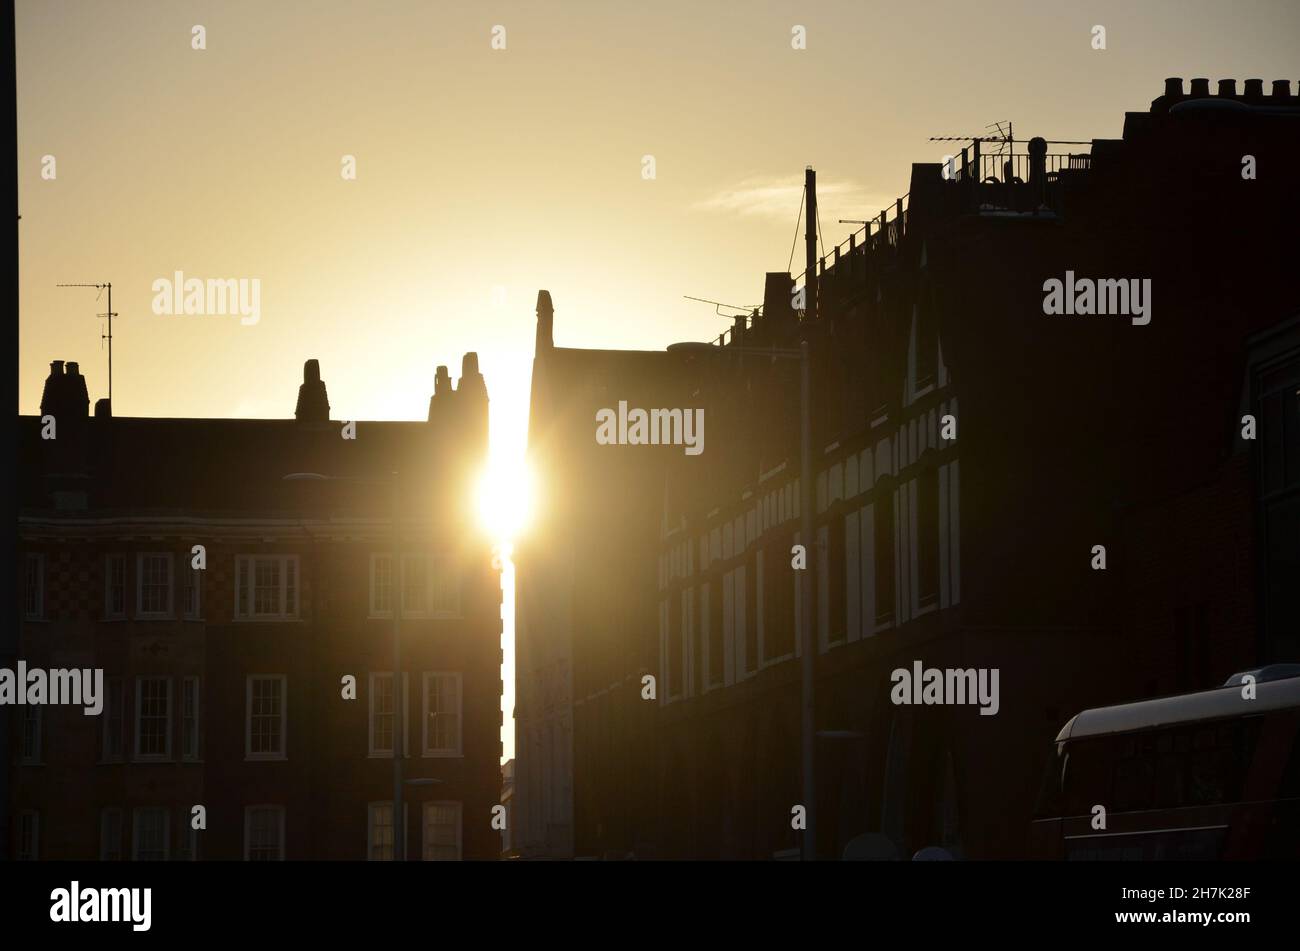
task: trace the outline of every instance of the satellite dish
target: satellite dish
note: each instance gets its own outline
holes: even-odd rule
[[[900,858],[897,847],[889,837],[880,833],[865,833],[855,837],[846,844],[842,857],[843,861],[896,861]]]
[[[918,850],[912,857],[912,861],[953,861],[954,859],[951,853],[942,847],[930,846]]]

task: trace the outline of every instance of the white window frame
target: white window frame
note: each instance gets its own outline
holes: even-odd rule
[[[199,843],[198,830],[193,827],[192,818],[182,810],[181,842],[176,855],[177,860],[192,861],[198,861],[198,853]]]
[[[395,600],[395,594],[397,586],[397,578],[392,569],[392,557],[390,552],[374,552],[370,554],[369,571],[369,618],[392,618],[391,602]],[[377,590],[376,578],[378,566],[381,561],[388,561],[390,577],[389,588],[390,606],[386,609],[379,607],[376,600]]]
[[[422,814],[421,837],[422,857],[423,861],[463,861],[464,857],[463,850],[463,805],[460,801],[445,800],[441,801],[427,801],[422,804]],[[454,859],[444,860],[431,858],[430,853],[432,846],[429,831],[429,817],[436,807],[454,807],[456,814],[456,855]]]
[[[459,671],[425,671],[422,677],[422,758],[458,758],[463,756],[464,740],[464,704],[463,673]],[[430,747],[430,680],[435,677],[452,677],[455,681],[457,694],[456,699],[456,741],[454,748],[436,749]]]
[[[100,818],[100,861],[122,861],[127,856],[123,847],[124,815],[121,807],[112,806],[101,809]],[[116,819],[116,843],[111,843],[110,820]],[[110,852],[116,852],[116,856],[111,855]]]
[[[300,616],[302,585],[300,558],[297,554],[271,553],[267,554],[241,554],[236,556],[234,618],[239,621],[284,621],[297,620]],[[256,606],[256,568],[259,561],[279,561],[279,578],[278,611],[258,612]],[[292,606],[288,603],[290,566],[294,577]],[[244,609],[244,577],[248,581],[247,610]]]
[[[123,762],[126,758],[125,727],[125,717],[127,702],[126,691],[126,679],[121,677],[110,677],[105,680],[105,708],[103,712],[103,727],[101,733],[101,762]],[[115,753],[109,749],[109,742],[114,732],[114,720],[116,720],[116,736],[120,749]],[[114,690],[116,686],[117,697],[114,704]]]
[[[460,618],[459,578],[455,579],[455,604],[436,611],[433,604],[436,583],[442,565],[452,563],[449,556],[418,551],[402,553],[400,577],[391,577],[389,595],[391,600],[401,595],[401,619]],[[382,607],[377,600],[377,575],[379,564],[386,561],[391,568],[393,559],[391,552],[373,552],[370,557],[369,584],[369,617],[375,619],[392,619],[392,606]],[[414,608],[406,606],[406,579],[409,567],[418,561],[424,562],[423,579],[423,605]]]
[[[244,842],[243,855],[244,861],[252,861],[251,854],[251,844],[252,818],[255,811],[264,810],[269,811],[277,816],[278,828],[278,856],[271,861],[285,861],[286,814],[283,805],[262,803],[246,806],[244,812]]]
[[[126,554],[121,552],[109,553],[105,556],[105,586],[104,615],[105,619],[123,619],[127,617],[128,609],[128,575],[127,571],[128,563]],[[113,608],[113,569],[115,563],[120,563],[122,576],[121,583],[122,601],[121,610],[116,612]]]
[[[164,806],[141,806],[133,809],[132,838],[131,857],[132,861],[140,861],[139,854],[140,850],[141,816],[146,813],[151,812],[161,813],[162,819],[161,825],[162,831],[162,862],[170,859],[170,810]]]
[[[18,820],[17,835],[15,843],[15,856],[17,861],[38,861],[40,854],[40,814],[37,810],[25,809],[18,812]],[[23,847],[24,823],[29,820],[31,824],[31,845],[29,851],[24,851]]]
[[[25,765],[38,765],[42,764],[44,716],[44,705],[24,705],[20,721],[19,753],[21,762]],[[30,753],[26,750],[27,732],[27,726],[29,722],[35,724],[32,748]]]
[[[175,594],[175,558],[171,552],[143,551],[136,554],[136,617],[140,619],[169,619],[173,617]],[[144,564],[146,559],[163,558],[167,569],[166,592],[166,604],[162,611],[145,611],[143,590],[145,578]]]
[[[438,619],[456,619],[462,617],[460,561],[449,553],[431,553],[426,556],[428,568],[428,581],[426,587],[426,605],[428,617]],[[439,608],[434,599],[434,593],[437,589],[436,581],[444,576],[449,578],[453,596],[447,606]]]
[[[201,760],[201,684],[199,676],[186,676],[181,679],[180,725],[181,729],[181,760],[192,762]],[[185,709],[186,689],[192,687],[194,710],[188,718]],[[193,749],[187,753],[185,748],[188,737],[186,723],[187,719],[192,722],[193,742]]]
[[[419,619],[428,617],[429,613],[433,578],[431,557],[421,552],[402,553],[401,562],[402,567],[400,582],[397,591],[402,597],[401,617]],[[406,599],[408,588],[407,582],[408,568],[417,562],[423,562],[423,599],[420,607],[412,608],[407,606]]]
[[[139,675],[135,678],[135,702],[133,759],[138,762],[158,762],[167,761],[172,758],[173,726],[173,682],[171,676]],[[165,751],[161,754],[153,753],[147,754],[141,753],[142,688],[145,680],[165,682],[166,689]]]
[[[24,620],[43,620],[45,616],[45,557],[44,553],[27,552],[24,558],[24,579],[23,602]],[[28,610],[28,598],[34,587],[35,593],[35,609]],[[35,575],[34,579],[28,577],[29,566],[35,564]]]
[[[203,604],[202,591],[202,582],[203,570],[192,568],[185,568],[185,583],[181,585],[183,601],[182,612],[183,618],[191,620],[201,620],[203,616],[202,611]]]
[[[246,678],[245,743],[245,761],[280,761],[287,760],[287,709],[288,705],[287,686],[287,676],[280,674],[250,674]],[[276,752],[252,752],[252,724],[253,684],[255,680],[277,680],[280,684],[280,750]]]
[[[395,825],[392,821],[393,817],[393,804],[391,800],[367,802],[366,835],[366,846],[365,861],[394,861],[395,855]],[[393,831],[394,837],[392,848],[393,856],[377,859],[373,857],[374,841],[374,814],[376,809],[387,807],[390,813],[390,827]],[[409,838],[409,802],[403,802],[404,834]]]
[[[386,750],[378,749],[375,744],[375,721],[376,713],[375,704],[378,697],[377,682],[382,679],[392,680],[392,671],[374,671],[369,674],[368,693],[368,754],[370,758],[392,758],[393,754],[391,748]],[[411,730],[409,724],[410,701],[409,672],[404,671],[402,675],[403,688],[402,692],[403,708],[403,757],[409,756]],[[396,711],[398,698],[394,695],[394,707]]]

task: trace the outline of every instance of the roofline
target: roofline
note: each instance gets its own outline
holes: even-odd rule
[[[1187,723],[1224,719],[1277,710],[1300,708],[1300,677],[1258,682],[1254,686],[1255,700],[1243,699],[1241,685],[1226,686],[1204,691],[1085,710],[1073,717],[1058,733],[1057,742],[1082,738],[1136,732]]]

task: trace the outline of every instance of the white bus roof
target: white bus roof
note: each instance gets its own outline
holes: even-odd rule
[[[1058,733],[1057,742],[1093,736],[1135,732],[1180,724],[1229,718],[1291,708],[1300,708],[1300,676],[1255,683],[1255,699],[1244,699],[1242,685],[1227,686],[1200,692],[1086,710],[1073,717]]]

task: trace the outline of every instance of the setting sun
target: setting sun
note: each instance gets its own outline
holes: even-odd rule
[[[481,523],[499,549],[503,558],[508,558],[514,541],[526,530],[532,516],[533,494],[533,482],[530,467],[514,458],[507,460],[493,458],[478,485],[478,510]]]

